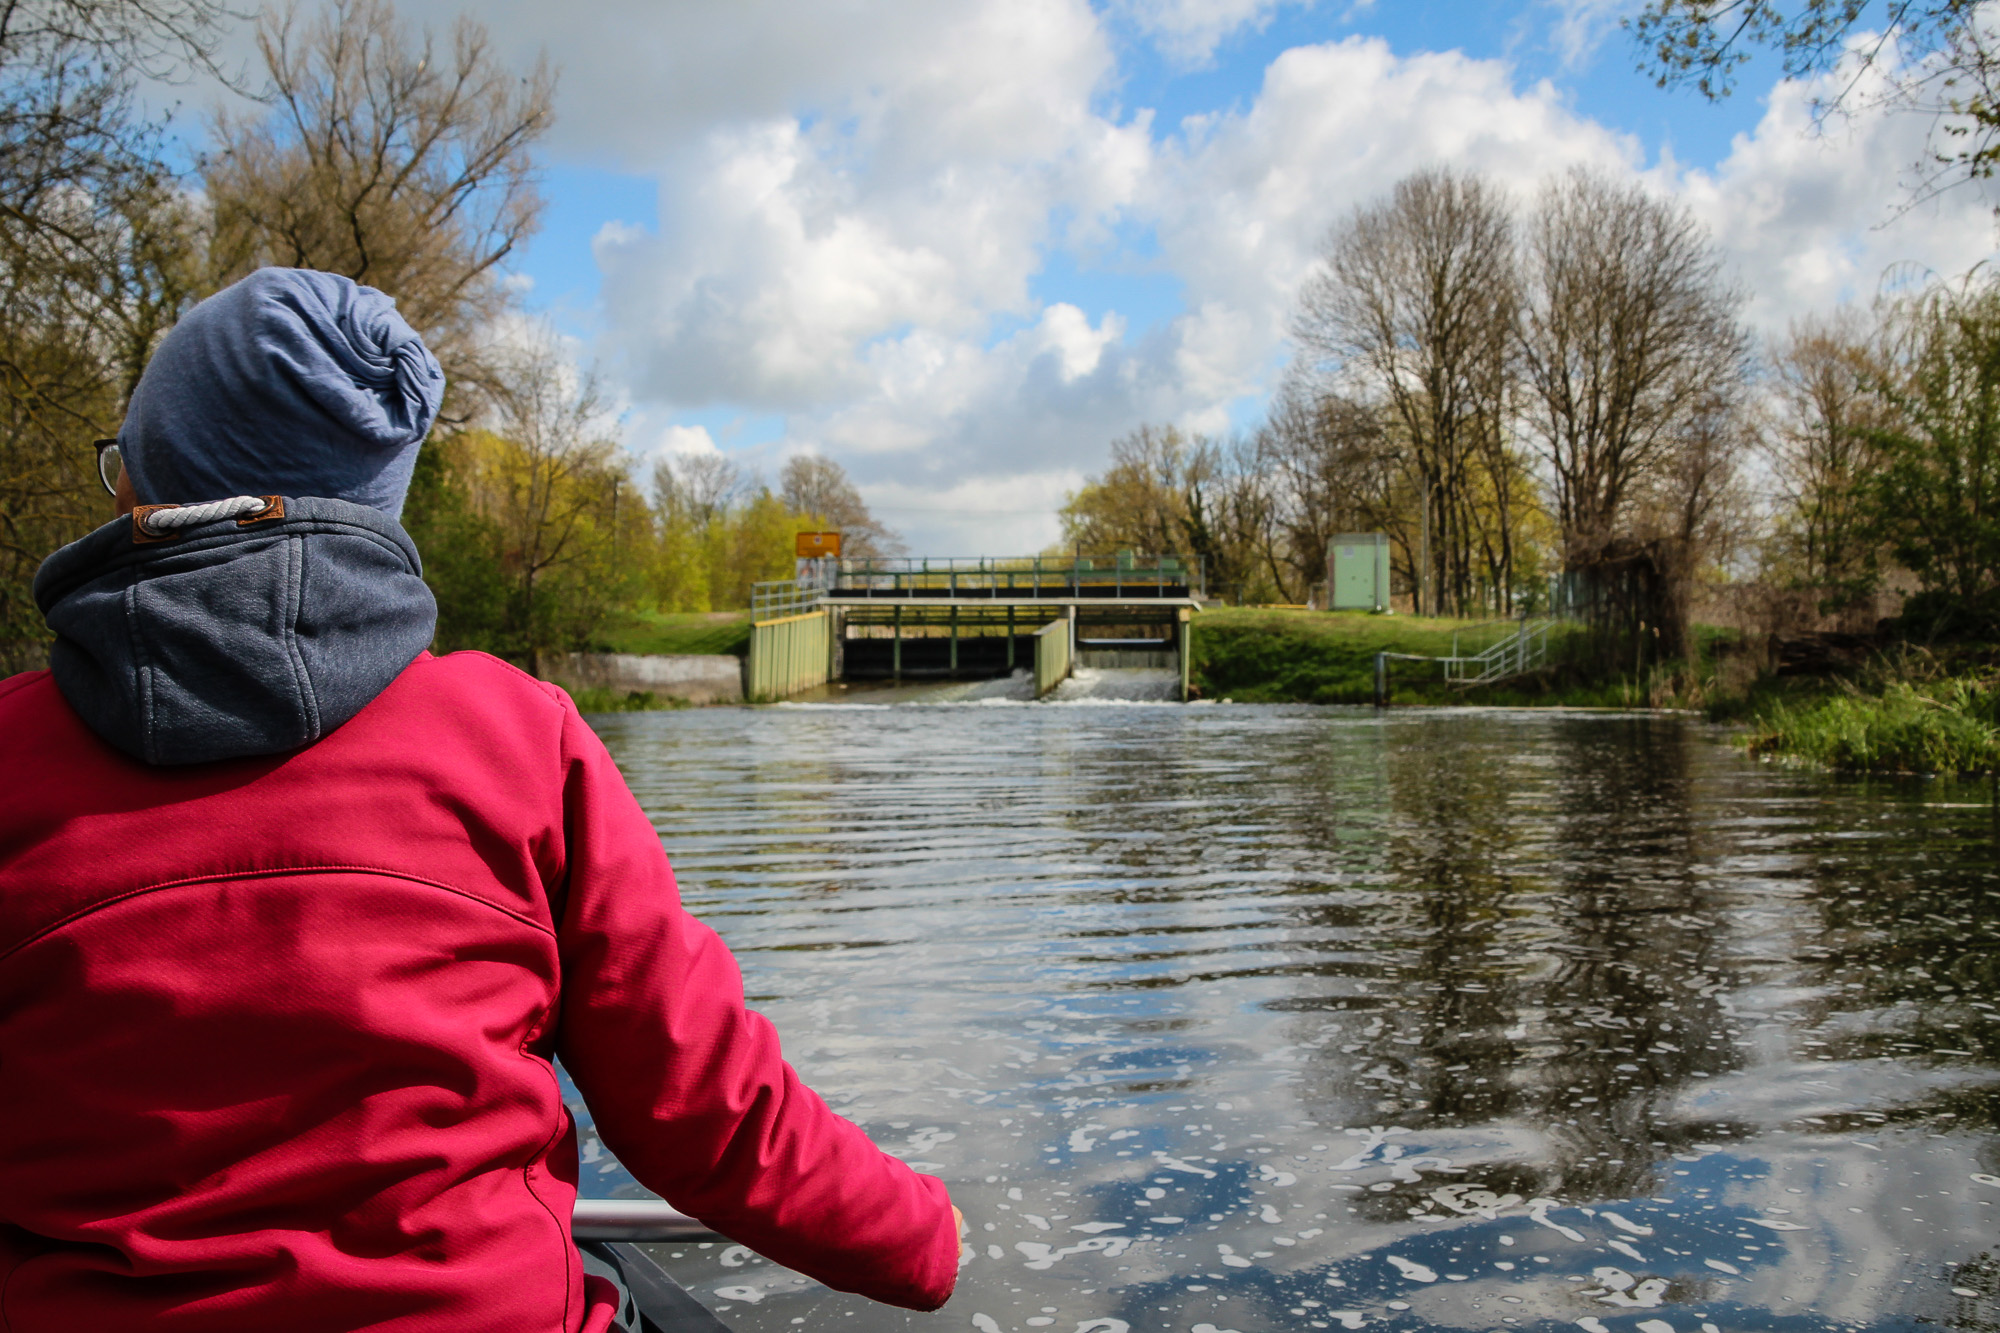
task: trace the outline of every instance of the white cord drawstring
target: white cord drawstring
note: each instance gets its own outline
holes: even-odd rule
[[[267,501],[253,496],[237,496],[230,498],[168,508],[154,509],[143,516],[139,525],[147,535],[158,537],[219,520],[231,518],[241,518],[264,509]]]

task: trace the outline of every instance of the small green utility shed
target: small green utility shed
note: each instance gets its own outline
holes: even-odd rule
[[[1327,557],[1328,569],[1329,610],[1389,611],[1390,579],[1390,543],[1386,533],[1336,535],[1329,544]]]

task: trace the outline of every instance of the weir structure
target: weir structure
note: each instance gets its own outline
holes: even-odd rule
[[[1179,698],[1186,700],[1192,615],[1199,609],[1201,562],[1183,556],[1124,553],[1101,557],[843,558],[812,562],[799,579],[758,585],[753,598],[753,629],[747,673],[751,698],[786,698],[835,679],[893,681],[995,677],[1031,672],[1037,699],[1055,690],[1077,668],[1167,670],[1179,674]]]

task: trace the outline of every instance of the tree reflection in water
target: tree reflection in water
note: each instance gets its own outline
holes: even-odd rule
[[[1995,1328],[2000,1304],[1991,1237],[2000,1233],[1999,1024],[2000,818],[1987,785],[1838,781],[1752,763],[1678,719],[1291,709],[1049,707],[723,710],[601,719],[607,738],[675,858],[690,905],[725,933],[807,1077],[891,1149],[945,1176],[976,1227],[959,1294],[941,1317],[902,1316],[803,1283],[737,1248],[682,1249],[674,1270],[738,1329],[958,1327],[1091,1333],[1322,1328],[1850,1329]],[[586,1192],[637,1188],[585,1133]]]

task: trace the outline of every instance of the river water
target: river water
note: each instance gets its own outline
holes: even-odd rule
[[[945,1179],[972,1226],[957,1296],[938,1315],[911,1315],[827,1290],[728,1244],[659,1248],[671,1271],[735,1329],[1244,1333],[1299,1329],[1570,1329],[1619,1333],[2000,1328],[2000,816],[1988,784],[1841,780],[1750,762],[1695,721],[1637,716],[994,702],[940,706],[719,709],[595,718],[674,860],[688,906],[725,936],[805,1079],[892,1152]],[[644,1193],[585,1131],[585,1193]]]

